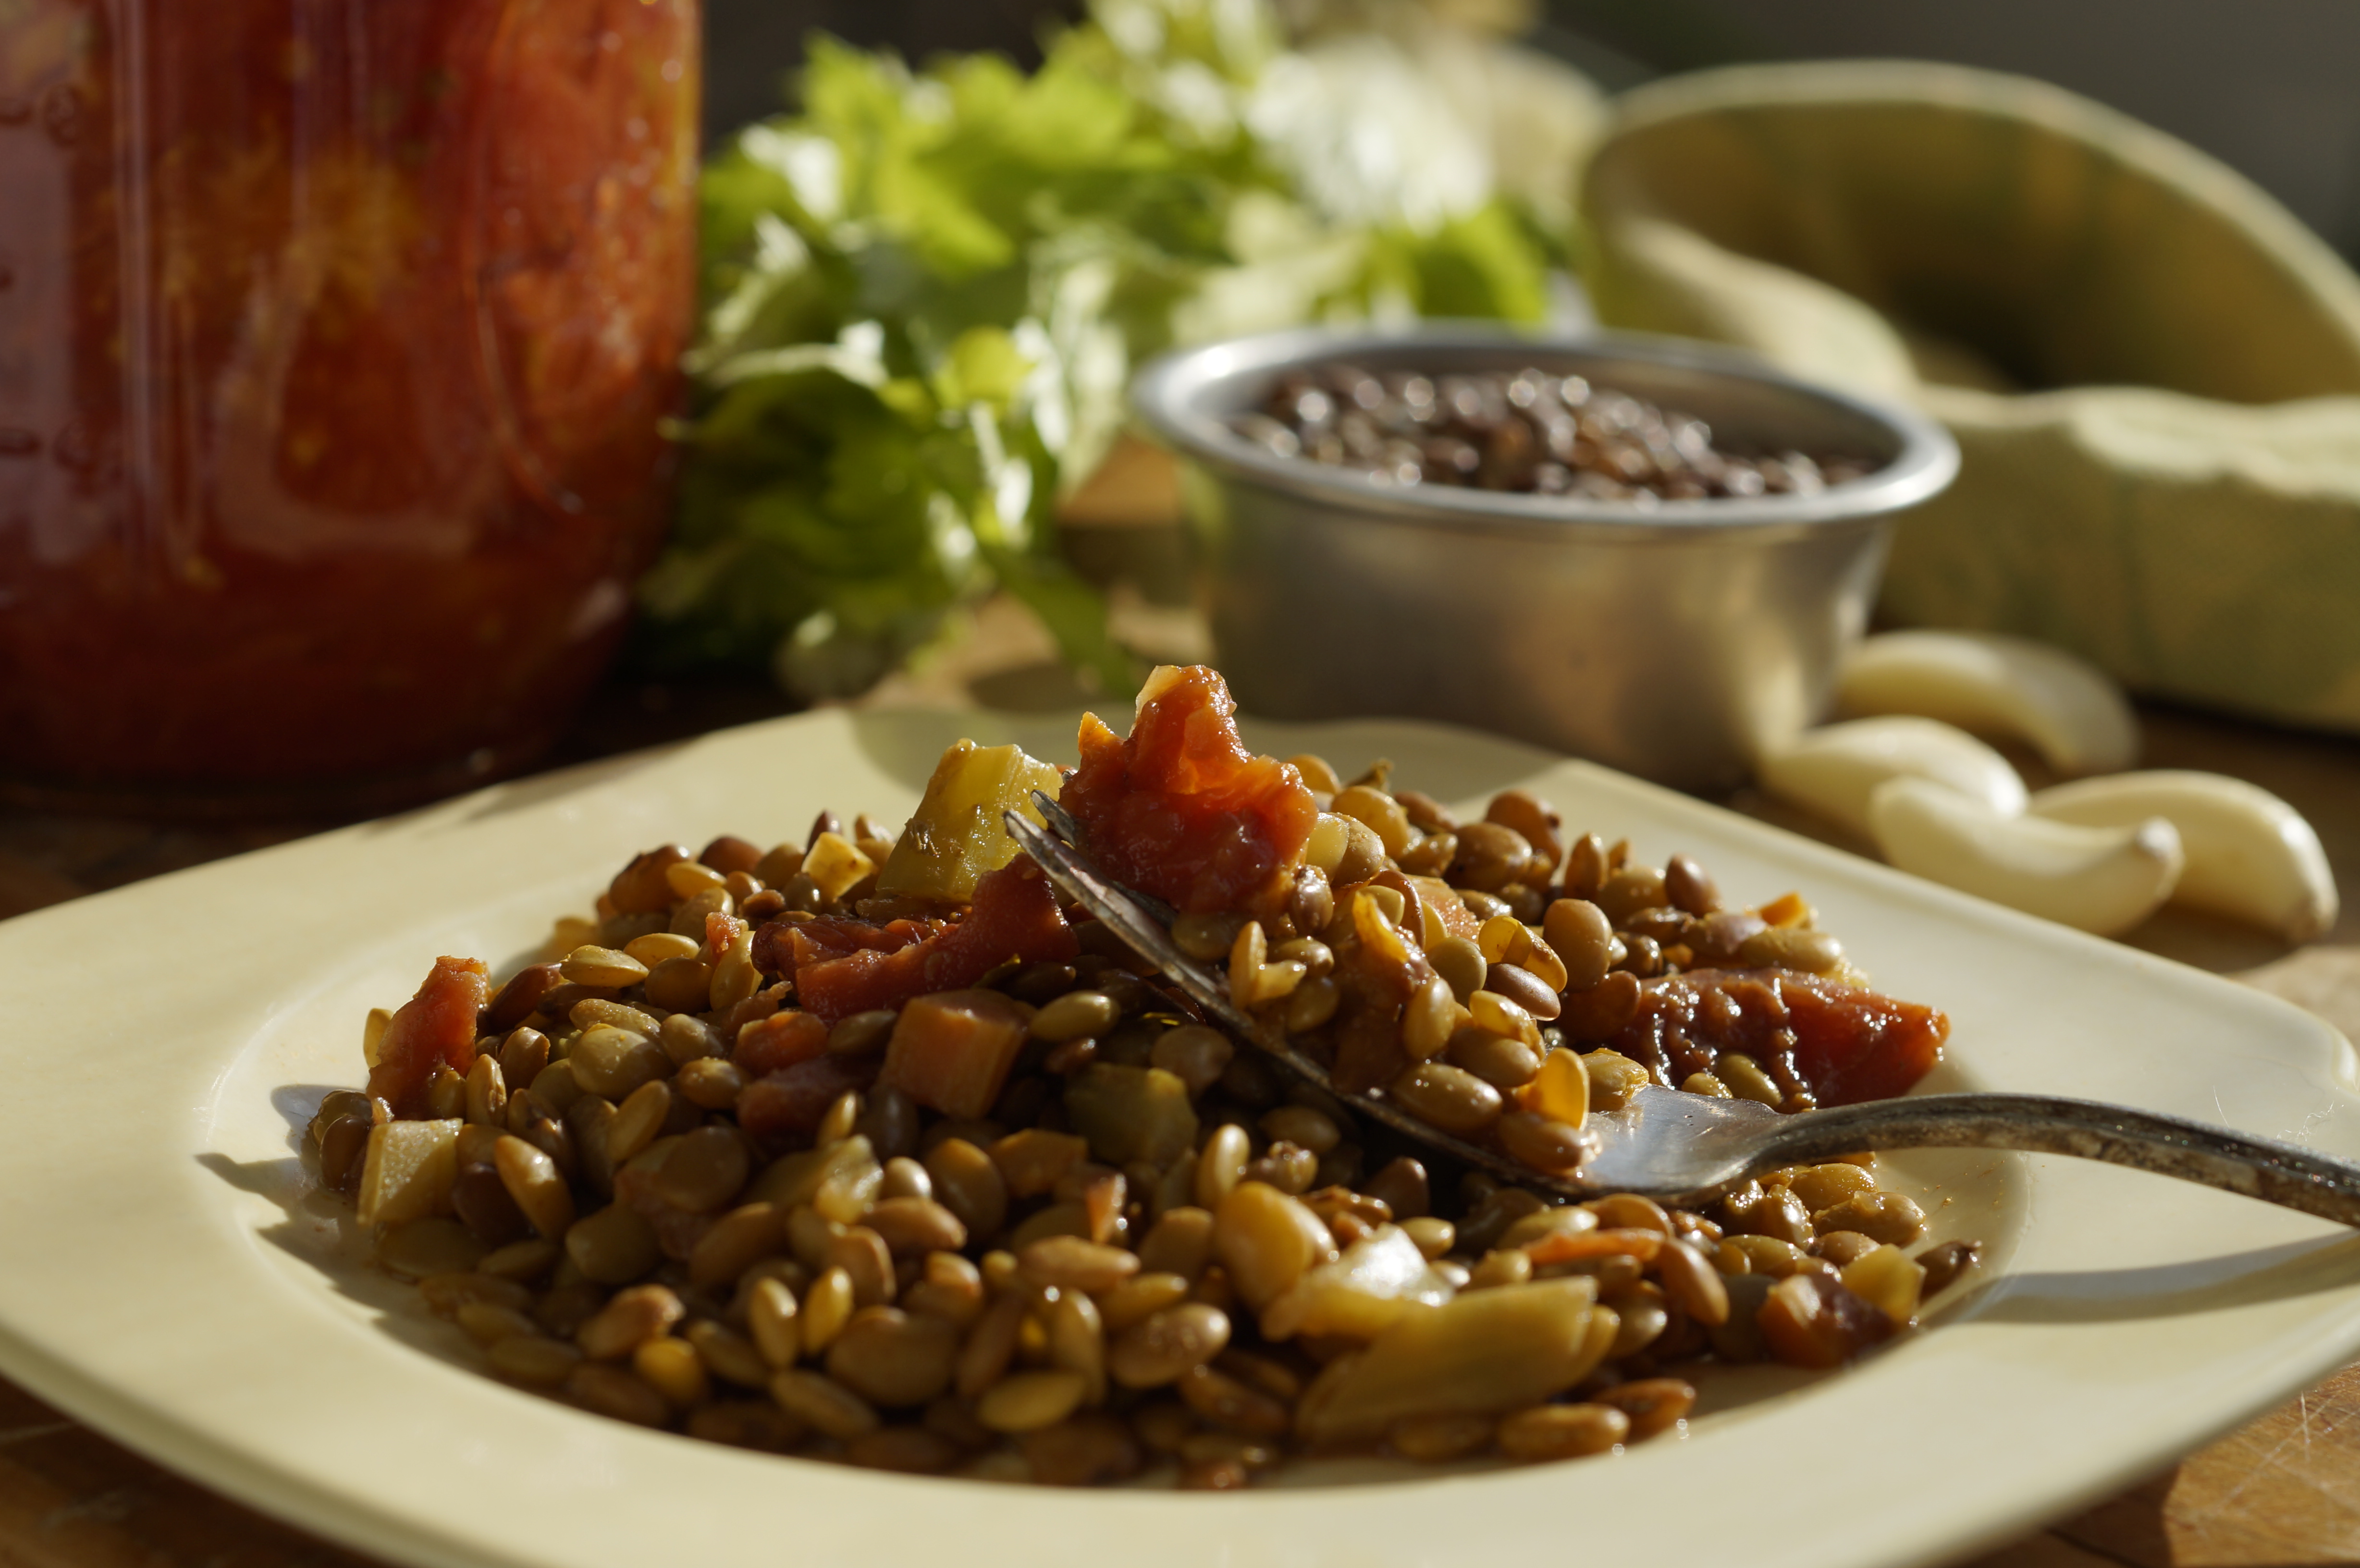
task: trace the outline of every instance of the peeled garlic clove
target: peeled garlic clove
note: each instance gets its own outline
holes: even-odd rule
[[[2138,746],[2137,723],[2121,691],[2111,679],[2086,661],[2046,644],[1995,634],[1911,631],[1869,637],[1848,658],[1839,678],[1839,703],[1853,714],[1913,714],[1935,719],[1983,734],[2024,740],[2060,774],[2071,776],[2125,770],[2136,765]]]
[[[2185,860],[2178,833],[2162,816],[2119,827],[2089,827],[2032,816],[2007,816],[1932,780],[1899,777],[1878,787],[1870,799],[1870,831],[1888,861],[1898,868],[2021,910],[2098,934],[2114,934],[2136,925],[2167,898],[2180,876]]]
[[[1896,777],[1918,777],[1947,786],[2004,815],[2015,815],[2024,809],[2027,794],[2021,779],[2000,753],[1959,728],[1930,719],[1902,714],[1842,722],[1810,731],[1756,766],[1757,780],[1771,793],[1867,836],[1869,799],[1877,786]]]
[[[2259,787],[2234,778],[2195,771],[2157,770],[2082,780],[2044,790],[2031,799],[2029,810],[2043,819],[2096,827],[2119,827],[2156,816],[2169,820],[2180,836],[2187,862],[2172,899],[2277,931],[2291,942],[2308,942],[2333,926],[2339,909],[2338,890],[2320,841],[2311,825],[2288,803]]]

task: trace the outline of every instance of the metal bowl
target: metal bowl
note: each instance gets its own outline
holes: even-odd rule
[[[1756,757],[1819,718],[1841,659],[1863,630],[1896,513],[1942,490],[1957,471],[1957,447],[1939,427],[1911,411],[1806,385],[1741,356],[1674,341],[1615,335],[1553,340],[1462,326],[1360,335],[1306,330],[1233,340],[1172,354],[1144,368],[1131,392],[1139,417],[1179,453],[1200,583],[1220,666],[1241,706],[1268,717],[1415,716],[1486,728],[1688,789],[1715,790],[1739,783]],[[1355,471],[1279,454],[1230,430],[1228,417],[1255,408],[1287,373],[1336,363],[1436,375],[1535,368],[1589,380],[1705,419],[1721,445],[1858,453],[1882,464],[1867,477],[1809,495],[1664,502],[1644,511],[1628,503],[1376,482]]]

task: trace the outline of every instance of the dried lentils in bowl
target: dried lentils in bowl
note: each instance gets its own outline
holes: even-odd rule
[[[1557,1208],[1521,1187],[1441,1167],[1227,1036],[1108,930],[1064,907],[999,823],[1042,788],[1084,822],[1100,866],[1173,902],[1179,944],[1225,963],[1235,1000],[1285,1028],[1349,1092],[1384,1091],[1437,1123],[1550,1164],[1561,1127],[1652,1083],[1800,1109],[1906,1089],[1939,1051],[1941,1016],[1868,992],[1798,897],[1733,909],[1690,860],[1649,868],[1514,790],[1467,822],[1374,768],[1349,783],[1320,757],[1255,758],[1238,742],[1218,675],[1164,669],[1152,678],[1130,737],[1087,719],[1071,773],[1003,747],[954,746],[901,834],[823,814],[803,844],[650,850],[614,876],[594,920],[560,921],[558,953],[494,988],[479,961],[442,958],[410,1003],[369,1019],[367,1088],[328,1095],[308,1139],[324,1185],[354,1194],[380,1260],[476,1342],[492,1374],[607,1416],[745,1447],[912,1473],[1076,1485],[1174,1476],[1185,1487],[1238,1488],[1306,1455],[1528,1462],[1590,1455],[1684,1428],[1697,1367],[1717,1360],[1834,1367],[1900,1332],[1973,1258],[1963,1243],[1920,1251],[1923,1215],[1861,1159],[1782,1171],[1698,1213],[1626,1194]]]
[[[1853,452],[1751,452],[1719,444],[1705,420],[1572,375],[1559,376],[1536,368],[1437,376],[1335,364],[1284,376],[1257,408],[1231,418],[1232,432],[1278,455],[1352,470],[1381,485],[1441,485],[1619,502],[1644,509],[1663,502],[1813,494],[1867,475],[1878,463]]]

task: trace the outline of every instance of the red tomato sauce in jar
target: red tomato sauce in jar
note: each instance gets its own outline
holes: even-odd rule
[[[18,1],[0,36],[0,777],[17,790],[169,800],[270,790],[328,797],[400,780],[459,782],[527,756],[555,732],[610,654],[664,521],[671,456],[660,426],[680,397],[679,359],[693,329],[697,62],[696,0],[224,0]]]

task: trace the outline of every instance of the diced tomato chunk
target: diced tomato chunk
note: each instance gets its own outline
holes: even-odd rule
[[[786,1010],[745,1024],[738,1033],[731,1062],[752,1078],[785,1069],[825,1053],[830,1026],[808,1011]]]
[[[922,940],[891,951],[866,948],[795,967],[793,976],[799,1005],[831,1024],[859,1011],[897,1007],[917,996],[970,986],[1005,961],[1066,963],[1078,954],[1077,942],[1050,885],[1030,859],[1018,859],[981,878],[973,902],[964,918]]]
[[[1080,763],[1059,799],[1087,833],[1089,852],[1103,871],[1131,887],[1154,894],[1185,911],[1213,912],[1275,900],[1306,844],[1318,813],[1312,793],[1291,765],[1249,752],[1233,724],[1234,703],[1218,674],[1202,666],[1160,670],[1151,678],[1129,738],[1119,740],[1095,714],[1084,718],[1079,735]]]
[[[904,1006],[888,1046],[879,1083],[900,1089],[919,1104],[956,1117],[982,1117],[991,1110],[1029,1034],[1031,1010],[1012,998],[994,991],[964,989],[916,997]]]
[[[422,1117],[429,1112],[425,1092],[436,1068],[443,1065],[464,1074],[473,1064],[477,1014],[488,996],[487,969],[482,960],[439,957],[412,999],[393,1014],[380,1039],[378,1062],[370,1071],[366,1092],[388,1101],[399,1117]]]
[[[1720,1051],[1737,1051],[1754,1057],[1781,1083],[1788,1074],[1808,1091],[1811,1104],[1834,1105],[1902,1094],[1938,1062],[1950,1025],[1939,1010],[1805,974],[1771,969],[1726,971],[1698,970],[1645,983],[1636,1014],[1610,1044],[1619,1051],[1656,1070],[1676,1086],[1694,1072],[1709,1071]]]
[[[756,1080],[741,1093],[736,1110],[740,1127],[759,1141],[787,1135],[809,1136],[816,1130],[830,1106],[847,1090],[867,1090],[875,1080],[879,1069],[878,1058],[823,1054]]]
[[[938,920],[899,920],[880,924],[848,917],[823,917],[803,921],[772,920],[758,930],[751,951],[755,964],[765,973],[792,976],[799,967],[864,951],[895,952],[923,941],[945,929],[949,922]]]
[[[1840,1105],[1903,1094],[1938,1063],[1950,1027],[1946,1015],[1929,1006],[1898,1000],[1870,990],[1818,982],[1784,985],[1789,1026],[1796,1037],[1795,1062],[1797,1074],[1810,1085],[1821,1105]]]

